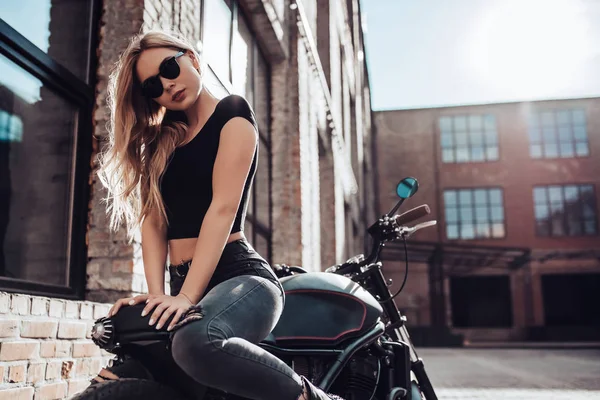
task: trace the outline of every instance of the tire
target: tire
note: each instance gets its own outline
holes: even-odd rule
[[[130,378],[120,378],[122,379],[113,380],[94,384],[90,386],[85,390],[74,397],[70,400],[166,400],[189,400],[174,390],[166,386],[153,381]]]

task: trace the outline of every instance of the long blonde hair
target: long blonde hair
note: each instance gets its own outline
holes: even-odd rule
[[[187,122],[183,113],[168,111],[164,107],[142,95],[141,86],[135,70],[140,54],[145,50],[153,48],[168,48],[191,51],[200,60],[198,54],[190,43],[178,34],[164,31],[150,31],[132,38],[127,48],[121,55],[109,79],[108,90],[108,105],[110,109],[108,144],[99,155],[99,179],[107,189],[107,213],[110,217],[110,228],[116,231],[125,222],[129,239],[133,240],[136,230],[140,227],[143,220],[150,212],[158,212],[164,222],[168,223],[166,212],[160,191],[160,179],[175,148],[185,140]]]

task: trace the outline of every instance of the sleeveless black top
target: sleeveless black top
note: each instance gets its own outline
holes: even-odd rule
[[[253,124],[257,128],[255,116],[250,106],[244,98],[236,95],[230,95],[219,101],[213,113],[199,132],[191,141],[175,149],[165,170],[162,175],[160,188],[168,219],[167,239],[192,238],[198,237],[203,220],[212,200],[212,181],[213,169],[218,149],[221,130],[228,121],[236,117],[243,117]],[[258,144],[257,144],[240,203],[231,233],[243,231],[250,189],[256,170],[258,155]]]

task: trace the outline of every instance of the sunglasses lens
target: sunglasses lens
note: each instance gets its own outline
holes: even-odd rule
[[[153,98],[157,98],[161,96],[163,92],[163,86],[158,77],[153,77],[148,79],[143,83],[142,88],[143,94],[147,97]]]
[[[180,68],[177,61],[175,57],[171,57],[162,64],[160,68],[160,75],[167,79],[174,79],[178,77],[180,73]]]

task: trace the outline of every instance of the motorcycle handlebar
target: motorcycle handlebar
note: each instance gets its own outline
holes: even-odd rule
[[[419,206],[405,212],[395,217],[395,223],[400,226],[405,225],[413,221],[423,217],[431,213],[430,207],[425,204],[420,206]]]

